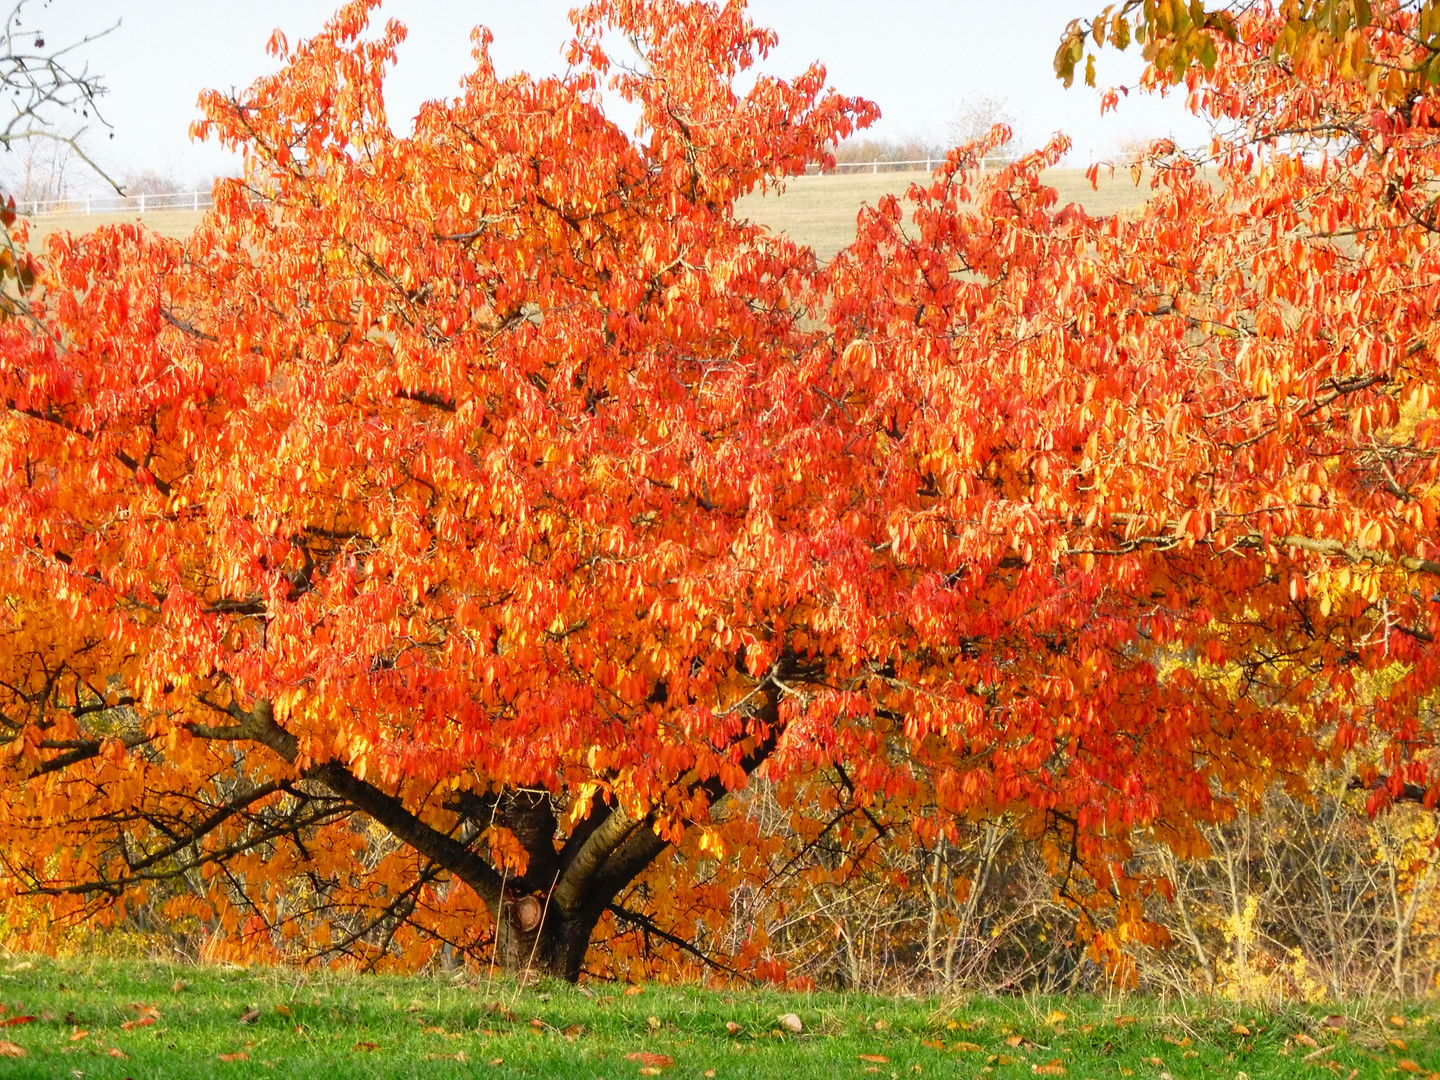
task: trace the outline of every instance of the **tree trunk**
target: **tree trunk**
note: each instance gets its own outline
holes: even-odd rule
[[[528,895],[505,899],[501,916],[496,921],[495,963],[504,972],[521,979],[536,975],[576,982],[579,978],[592,933],[604,909],[604,904],[595,909],[592,904],[574,912],[568,912],[555,905],[545,905],[543,898]]]

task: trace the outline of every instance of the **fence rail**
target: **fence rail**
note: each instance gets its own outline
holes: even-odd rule
[[[884,171],[898,171],[906,169],[918,169],[922,167],[927,171],[931,171],[943,163],[945,159],[943,155],[922,159],[898,160],[877,160],[862,162],[837,162],[834,168],[835,172],[845,171],[858,172],[871,171],[874,175]],[[1019,159],[1011,157],[997,157],[993,156],[982,160],[982,170],[993,167],[1001,167]],[[807,168],[807,175],[822,175],[816,167]]]
[[[56,199],[17,200],[16,209],[22,216],[33,217],[61,214],[79,214],[144,213],[168,210],[200,211],[213,206],[211,190],[126,196],[114,195],[97,195],[73,196]],[[838,162],[832,171],[837,174],[869,171],[873,174],[923,168],[929,172],[944,162],[944,157],[893,161]],[[982,164],[982,168],[1003,166],[1016,159],[991,157]],[[809,169],[806,175],[820,175],[819,169]]]
[[[80,195],[48,200],[16,200],[16,211],[23,216],[35,217],[59,214],[144,213],[165,210],[181,210],[198,211],[212,207],[212,192],[208,190],[127,196],[113,195]]]

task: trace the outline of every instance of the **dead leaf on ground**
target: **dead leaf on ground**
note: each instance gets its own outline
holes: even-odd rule
[[[1329,1014],[1324,1021],[1324,1027],[1331,1029],[1344,1030],[1347,1026],[1345,1017],[1339,1014]]]
[[[624,991],[625,996],[636,996],[644,993],[644,987],[639,985],[632,985]]]
[[[1421,1066],[1416,1062],[1408,1058],[1406,1059],[1401,1059],[1397,1064],[1400,1070],[1407,1072],[1416,1073],[1423,1071]]]
[[[1389,1023],[1393,1026],[1399,1028],[1404,1028],[1408,1023],[1405,1017],[1398,1015],[1392,1015],[1389,1019]]]
[[[1311,1036],[1304,1032],[1300,1032],[1295,1035],[1296,1042],[1311,1049],[1318,1047],[1318,1042]]]
[[[1247,1036],[1251,1035],[1251,1031],[1249,1027],[1241,1023],[1237,1022],[1232,1025],[1232,1033],[1243,1036]]]
[[[243,1012],[239,1018],[239,1022],[248,1024],[256,1022],[261,1015],[261,1010],[255,1006]]]
[[[1025,1041],[1023,1036],[1016,1034],[1007,1037],[1005,1041],[1008,1046],[1013,1047],[1018,1047]]]
[[[1135,1015],[1127,1015],[1116,1016],[1112,1022],[1114,1026],[1121,1027],[1136,1023],[1138,1018]]]
[[[1051,1011],[1045,1022],[1050,1025],[1057,1025],[1064,1022],[1067,1018],[1067,1014],[1059,1009]]]
[[[0,1040],[0,1057],[20,1057],[27,1056],[28,1052],[26,1049],[11,1041],[5,1040]]]
[[[874,1063],[888,1063],[889,1060],[887,1056],[876,1054],[858,1054],[859,1060]]]
[[[1158,1068],[1164,1065],[1163,1059],[1157,1056],[1151,1056],[1153,1057],[1143,1058],[1141,1062]]]
[[[743,1026],[736,1022],[732,1021],[727,1021],[725,1026],[728,1033],[734,1035],[744,1031]]]
[[[1067,1069],[1058,1058],[1047,1063],[1034,1065],[1032,1067],[1032,1073],[1039,1075],[1066,1075]]]
[[[779,1016],[778,1021],[780,1027],[792,1033],[799,1033],[803,1031],[804,1027],[803,1023],[796,1013],[787,1013]]]
[[[0,1026],[8,1027],[26,1024],[36,1021],[38,1017],[34,1015],[23,1015],[8,1018],[0,1022]]]
[[[108,1056],[124,1060],[128,1060],[129,1055],[123,1051],[116,1047],[112,1047],[107,1050]]]
[[[88,1030],[79,1029],[75,1029],[69,1037],[70,1042],[75,1042],[85,1038],[89,1035]]]
[[[586,1034],[587,1030],[584,1025],[578,1024],[573,1024],[562,1030],[563,1036],[569,1041],[574,1041],[578,1038]]]
[[[188,981],[184,979],[177,979],[172,985],[172,993],[179,993],[188,987]]]
[[[982,1045],[967,1041],[959,1041],[951,1045],[952,1051],[965,1052],[979,1052],[983,1051]]]
[[[235,1051],[237,1052],[218,1054],[218,1060],[227,1063],[248,1060],[249,1056],[247,1052],[243,1051]]]
[[[379,1050],[379,1044],[369,1041],[359,1041],[355,1043],[353,1049],[361,1051],[370,1051]]]
[[[647,1024],[651,1030],[659,1030],[662,1026],[662,1021],[656,1016],[652,1015],[647,1017]]]
[[[641,1051],[625,1055],[627,1060],[638,1062],[643,1065],[661,1068],[665,1068],[674,1064],[674,1059],[667,1055]]]

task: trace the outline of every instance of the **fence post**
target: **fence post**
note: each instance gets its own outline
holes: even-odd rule
[[[872,164],[872,173],[878,175],[878,160]]]
[[[192,209],[198,212],[199,206],[199,192],[198,190],[193,193],[193,204]]]
[[[143,215],[145,211],[146,194],[142,192],[139,197],[139,214]]]
[[[86,207],[85,212],[87,216],[92,213],[91,206],[92,201],[91,196],[87,195],[86,200]]]

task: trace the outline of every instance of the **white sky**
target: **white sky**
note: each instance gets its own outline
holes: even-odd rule
[[[1054,76],[1050,64],[1060,33],[1071,18],[1098,12],[1102,0],[751,0],[751,18],[780,32],[780,44],[763,67],[782,77],[799,73],[811,60],[823,60],[834,88],[876,100],[883,118],[870,134],[883,139],[917,135],[945,143],[950,121],[967,100],[988,96],[1005,100],[1026,142],[1034,145],[1059,128],[1074,138],[1073,165],[1104,157],[1129,138],[1174,135],[1187,144],[1203,141],[1205,129],[1186,115],[1178,95],[1163,101],[1130,95],[1117,113],[1099,117],[1097,92],[1078,84],[1066,91]],[[150,169],[191,185],[237,169],[236,161],[212,145],[194,145],[186,135],[200,90],[242,88],[277,64],[263,50],[271,30],[279,26],[293,43],[319,30],[339,0],[244,0],[238,3],[167,0],[51,0],[30,17],[54,46],[118,21],[120,26],[82,54],[111,91],[102,104],[114,137],[92,136],[86,144],[115,175]],[[386,93],[391,124],[403,132],[423,100],[451,95],[469,64],[469,29],[480,22],[495,31],[492,55],[501,74],[523,69],[537,75],[559,72],[570,29],[566,14],[574,0],[387,0],[379,18],[396,17],[410,29]],[[1133,83],[1141,63],[1134,47],[1127,55],[1102,54],[1099,85]]]

